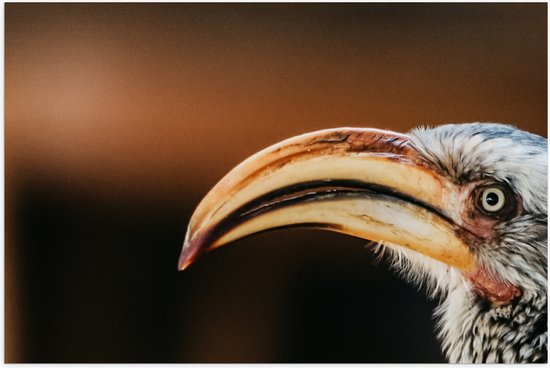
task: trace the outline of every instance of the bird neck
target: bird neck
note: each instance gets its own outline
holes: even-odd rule
[[[436,312],[439,319],[439,334],[443,344],[443,349],[451,363],[514,363],[547,362],[547,300],[546,295],[524,295],[516,301],[502,305],[495,305],[481,298],[475,293],[462,286],[457,286],[451,290]]]

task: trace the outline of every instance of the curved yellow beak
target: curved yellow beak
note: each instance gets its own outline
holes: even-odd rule
[[[191,218],[179,262],[179,270],[185,269],[202,253],[247,236],[271,229],[300,226],[327,229],[374,241],[386,241],[409,248],[466,272],[474,267],[474,258],[468,247],[457,234],[460,230],[445,213],[445,203],[457,191],[454,185],[428,167],[419,154],[410,146],[408,137],[398,133],[373,129],[339,128],[319,131],[291,138],[256,153],[229,172],[203,199]]]

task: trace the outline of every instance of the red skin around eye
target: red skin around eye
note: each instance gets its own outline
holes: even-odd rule
[[[462,227],[468,231],[459,231],[459,235],[469,244],[474,248],[487,247],[493,242],[498,240],[498,235],[494,227],[507,218],[519,215],[523,212],[522,200],[519,196],[515,196],[511,193],[507,193],[507,199],[516,201],[507,204],[502,213],[503,218],[491,217],[486,215],[476,207],[475,200],[466,202],[461,211]],[[515,286],[490,273],[482,267],[478,267],[473,271],[465,273],[471,284],[474,291],[478,295],[488,301],[496,305],[505,304],[516,298],[521,296],[521,290]]]

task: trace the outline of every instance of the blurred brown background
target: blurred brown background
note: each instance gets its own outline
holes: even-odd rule
[[[373,259],[361,240],[325,232],[292,230],[258,235],[212,253],[184,272],[177,273],[176,266],[188,219],[199,200],[228,170],[252,153],[286,137],[317,129],[346,125],[380,127],[404,132],[417,125],[447,122],[492,121],[511,123],[546,137],[547,131],[547,4],[370,4],[5,4],[5,161],[6,165],[5,344],[6,362],[442,362],[431,313],[435,304]]]

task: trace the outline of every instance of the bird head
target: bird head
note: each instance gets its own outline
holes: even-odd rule
[[[529,308],[529,316],[538,311],[546,316],[547,254],[547,140],[507,125],[479,123],[443,125],[435,128],[417,128],[406,134],[367,128],[342,128],[322,130],[287,139],[255,154],[230,171],[203,199],[191,218],[179,263],[179,269],[186,268],[203,253],[259,232],[290,227],[311,227],[339,232],[373,241],[381,253],[388,254],[394,266],[412,280],[427,285],[433,294],[442,295],[444,300],[438,312],[440,316],[440,332],[444,348],[452,362],[542,360],[541,346],[546,344],[546,330],[541,331],[539,318],[531,318],[534,340],[528,342],[515,332],[516,314]],[[504,348],[491,350],[493,340],[509,342]],[[475,343],[480,333],[491,337]]]

